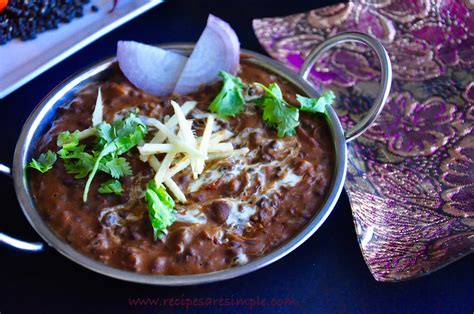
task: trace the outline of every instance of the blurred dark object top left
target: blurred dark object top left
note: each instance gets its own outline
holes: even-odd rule
[[[15,38],[19,38],[24,41],[36,38],[37,34],[51,29],[55,29],[59,27],[61,23],[68,23],[75,19],[83,16],[85,7],[90,3],[90,0],[11,0],[5,1],[7,5],[0,14],[0,46]]]

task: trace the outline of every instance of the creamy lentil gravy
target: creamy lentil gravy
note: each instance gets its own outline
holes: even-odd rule
[[[329,128],[323,117],[301,113],[297,135],[278,138],[275,131],[262,122],[260,109],[248,104],[245,112],[230,120],[217,119],[217,126],[214,131],[225,128],[233,133],[232,141],[234,148],[247,147],[251,150],[247,155],[206,162],[205,170],[198,180],[193,180],[189,168],[173,177],[187,197],[188,204],[176,204],[177,220],[169,229],[169,234],[162,240],[154,241],[143,191],[154,173],[148,164],[139,160],[136,147],[126,155],[133,168],[133,176],[121,179],[125,192],[120,196],[97,193],[99,185],[110,177],[99,173],[94,180],[86,204],[81,200],[86,179],[78,180],[66,172],[63,162],[59,158],[51,171],[42,174],[30,169],[31,187],[37,206],[45,220],[58,236],[80,252],[111,266],[143,273],[178,275],[212,272],[245,263],[274,249],[297,233],[319,211],[332,180],[334,165],[334,151]],[[186,96],[154,97],[133,87],[115,66],[114,75],[101,85],[104,104],[104,119],[109,122],[137,108],[140,114],[163,120],[174,112],[168,100],[173,99],[181,104],[187,100],[196,100],[199,105],[187,116],[194,120],[197,136],[202,134],[208,112],[207,107],[219,91],[221,83],[204,87],[198,92]],[[58,134],[64,131],[82,130],[90,127],[99,84],[85,86],[67,105],[59,108],[48,132],[41,137],[37,145],[35,157],[49,149],[57,152],[56,139]],[[278,83],[287,101],[296,106],[295,94],[299,91],[287,82],[242,59],[239,74],[244,82]]]

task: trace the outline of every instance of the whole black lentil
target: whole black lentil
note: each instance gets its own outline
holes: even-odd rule
[[[55,29],[59,27],[61,23],[70,23],[74,18],[78,18],[84,16],[84,6],[90,3],[90,0],[10,0],[6,8],[0,14],[0,46],[15,38],[18,38],[25,41],[36,38],[37,34],[51,29]],[[92,11],[96,12],[99,9],[95,6],[92,6]]]

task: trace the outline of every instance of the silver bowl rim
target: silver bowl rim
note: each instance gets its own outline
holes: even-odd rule
[[[12,173],[17,197],[26,218],[39,235],[52,247],[71,260],[88,269],[107,276],[131,282],[155,285],[172,286],[183,286],[215,282],[233,278],[252,272],[268,265],[284,257],[303,243],[323,224],[333,209],[341,193],[345,179],[347,164],[347,148],[343,129],[337,114],[332,108],[328,109],[328,123],[334,143],[335,158],[333,180],[323,204],[311,220],[294,236],[272,251],[245,264],[214,272],[192,275],[181,275],[177,276],[146,274],[120,269],[107,265],[81,253],[58,237],[51,229],[35,207],[33,198],[29,191],[28,179],[26,173],[26,166],[28,161],[30,146],[35,145],[32,141],[37,130],[50,110],[55,109],[58,101],[76,86],[106,70],[109,66],[115,62],[115,57],[111,57],[87,67],[83,70],[71,76],[59,84],[38,104],[28,118],[23,127],[15,149]],[[285,67],[282,63],[250,50],[241,49],[242,54],[249,56],[247,60],[265,68],[299,88],[306,96],[317,97],[318,93],[309,83],[298,74]],[[190,43],[174,43],[155,45],[162,48],[169,49],[183,53],[189,53],[194,45]]]

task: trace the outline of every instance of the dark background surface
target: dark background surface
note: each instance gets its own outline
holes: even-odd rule
[[[189,311],[205,313],[223,311],[240,313],[251,309],[258,312],[307,313],[327,312],[332,313],[358,312],[391,313],[417,312],[438,313],[474,313],[474,288],[473,255],[469,256],[429,276],[406,282],[391,284],[375,282],[365,264],[357,243],[347,196],[344,192],[330,217],[317,233],[293,253],[268,267],[242,277],[224,282],[183,288],[155,287],[128,283],[104,277],[80,267],[50,248],[43,254],[27,254],[0,247],[0,313],[60,313],[149,312],[172,313],[187,309],[183,307],[131,306],[128,298],[239,298],[264,299],[270,304],[273,298],[295,304],[280,306],[189,307]],[[212,13],[225,19],[236,29],[243,47],[263,53],[254,35],[251,24],[252,18],[292,14],[330,4],[336,1],[271,1],[267,0],[243,1],[203,1],[169,0],[165,4],[112,32],[56,66],[4,99],[0,101],[1,135],[0,161],[11,164],[14,148],[23,123],[36,104],[56,85],[71,74],[90,64],[115,53],[117,40],[133,40],[149,43],[196,41],[205,25],[207,14]],[[2,198],[0,230],[8,234],[33,241],[39,238],[21,213],[12,184],[8,178],[0,177],[0,186]]]

